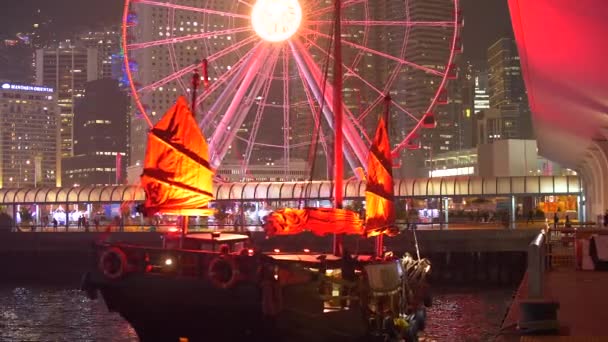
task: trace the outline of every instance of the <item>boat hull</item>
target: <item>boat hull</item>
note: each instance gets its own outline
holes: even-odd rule
[[[285,300],[281,312],[275,316],[264,315],[262,311],[262,291],[255,283],[242,283],[227,289],[217,288],[203,279],[183,278],[143,274],[130,274],[119,280],[104,279],[103,275],[90,273],[83,287],[90,293],[99,291],[109,310],[120,314],[135,330],[141,341],[177,341],[181,338],[187,338],[189,342],[196,341],[230,341],[244,339],[258,341],[367,341],[364,318],[359,310],[345,310],[333,312],[324,312],[322,304],[318,299],[318,288],[316,283],[292,285],[281,289]]]

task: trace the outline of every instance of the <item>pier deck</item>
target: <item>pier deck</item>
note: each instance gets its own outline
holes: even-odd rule
[[[570,269],[559,269],[550,271],[545,274],[544,292],[547,299],[559,302],[558,317],[561,328],[558,336],[521,336],[513,334],[513,330],[508,328],[516,324],[519,316],[519,305],[520,301],[527,298],[527,275],[523,280],[503,323],[504,334],[496,340],[502,342],[521,341],[529,342],[544,341],[548,342],[583,341],[608,341],[608,296],[606,292],[608,288],[608,272],[585,271]]]

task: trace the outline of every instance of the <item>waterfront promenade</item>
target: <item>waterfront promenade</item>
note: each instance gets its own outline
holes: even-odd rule
[[[548,259],[548,270],[542,274],[542,300],[555,302],[559,303],[557,317],[560,327],[558,333],[550,336],[522,336],[516,328],[522,315],[520,303],[529,299],[530,268],[521,283],[503,323],[501,333],[496,341],[502,342],[523,341],[521,342],[549,341],[608,341],[608,296],[605,292],[608,288],[608,272],[584,270],[576,269],[573,249],[570,257],[557,263]]]
[[[498,340],[504,342],[524,341],[528,342],[539,341],[604,341],[608,341],[608,296],[604,294],[608,286],[608,272],[585,271],[570,269],[563,269],[547,272],[545,280],[545,299],[560,302],[557,316],[560,324],[560,333],[555,336],[521,336],[510,328],[517,324],[520,313],[519,303],[527,298],[527,276],[523,280],[503,323],[503,333]]]

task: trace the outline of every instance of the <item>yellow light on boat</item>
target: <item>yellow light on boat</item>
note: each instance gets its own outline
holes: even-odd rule
[[[170,266],[174,263],[173,262],[172,259],[168,258],[165,260],[165,265]]]
[[[306,248],[303,250],[305,253],[310,253],[310,249]]]
[[[270,42],[280,42],[288,39],[297,32],[302,20],[302,8],[297,0],[257,0],[253,7],[251,15],[251,21],[254,31],[263,39]]]
[[[280,253],[280,249],[274,249],[275,254],[276,253]]]
[[[430,271],[431,267],[431,265],[426,265],[425,269],[424,270],[425,273],[428,273]]]
[[[404,261],[406,264],[411,262],[412,260],[412,258],[410,254],[408,253],[406,253],[404,259]]]

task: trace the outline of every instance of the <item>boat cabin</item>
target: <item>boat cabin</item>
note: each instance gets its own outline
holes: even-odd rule
[[[245,248],[248,244],[249,236],[243,234],[212,232],[207,232],[205,233],[199,233],[187,234],[184,239],[180,249],[180,244],[181,236],[178,234],[168,234],[164,236],[164,247],[171,249],[200,250],[205,251],[234,253],[239,252]],[[220,249],[228,247],[228,250],[223,251]]]

